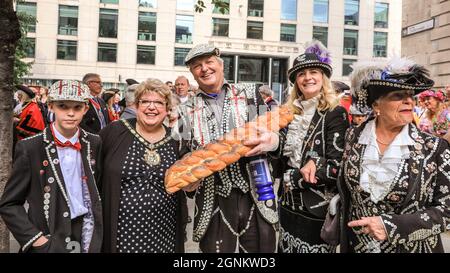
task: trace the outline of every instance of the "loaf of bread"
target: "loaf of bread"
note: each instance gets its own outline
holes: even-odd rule
[[[281,106],[272,111],[260,116],[254,121],[248,122],[242,127],[234,129],[216,141],[208,144],[203,148],[187,154],[184,157],[177,161],[167,170],[165,178],[165,188],[168,193],[173,193],[193,183],[225,168],[229,165],[236,162],[254,147],[242,145],[243,140],[253,139],[259,136],[260,132],[257,128],[264,128],[271,131],[276,132],[285,127],[293,120],[293,115],[287,106]]]

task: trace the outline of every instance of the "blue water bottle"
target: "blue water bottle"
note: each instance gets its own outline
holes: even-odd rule
[[[267,159],[261,157],[257,159],[250,162],[250,167],[251,175],[256,186],[257,190],[258,197],[258,201],[264,201],[268,200],[275,199],[275,196],[273,188],[273,184],[268,164]]]

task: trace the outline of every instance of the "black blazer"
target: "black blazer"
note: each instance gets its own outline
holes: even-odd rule
[[[18,142],[16,148],[12,173],[5,187],[3,195],[0,201],[0,214],[7,226],[21,246],[21,252],[33,251],[50,252],[70,252],[74,250],[70,242],[71,230],[72,226],[66,188],[60,166],[56,148],[50,128],[46,127],[43,132]],[[100,252],[103,234],[102,211],[100,196],[96,183],[100,161],[101,139],[97,136],[81,130],[80,142],[82,146],[81,155],[90,194],[94,219],[94,231],[90,246],[89,252]],[[50,235],[49,243],[45,245],[45,251],[41,248],[31,248],[33,242],[42,235]],[[26,200],[29,205],[28,213],[23,207]]]
[[[98,116],[95,109],[94,105],[90,102],[89,103],[89,107],[88,111],[84,116],[80,124],[80,127],[89,132],[94,134],[98,134],[100,132],[101,128],[101,124]],[[106,104],[103,99],[99,98],[98,99],[100,103],[101,110],[105,119],[106,125],[110,123],[109,119],[108,112],[106,105]]]
[[[282,161],[284,164],[284,174],[288,169],[292,169],[291,180],[292,188],[292,196],[285,195],[284,188],[280,187],[280,195],[282,203],[289,207],[301,207],[316,217],[320,218],[324,218],[327,210],[329,201],[336,192],[337,194],[336,182],[342,158],[345,132],[349,126],[348,116],[346,110],[341,106],[337,106],[333,110],[321,111],[316,110],[305,137],[302,147],[298,147],[302,152],[302,156],[300,166],[302,167],[310,160],[314,161],[317,169],[316,174],[318,182],[315,184],[304,182],[300,173],[299,169],[293,169],[287,164],[288,158],[283,156]],[[285,134],[282,132],[281,146],[283,147],[285,143]]]

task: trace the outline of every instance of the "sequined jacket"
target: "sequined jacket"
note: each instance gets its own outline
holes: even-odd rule
[[[190,148],[194,150],[218,138],[223,134],[236,127],[243,126],[244,123],[253,119],[257,115],[267,111],[267,107],[259,93],[255,92],[255,86],[251,84],[244,84],[232,85],[226,84],[225,92],[226,92],[224,103],[221,123],[217,124],[213,111],[209,109],[210,105],[199,95],[190,99],[184,106],[184,110],[180,112],[182,124],[180,126],[181,135],[191,141]],[[204,179],[201,185],[195,193],[196,209],[194,221],[193,238],[194,241],[200,241],[207,229],[214,211],[218,207],[217,196],[227,198],[233,188],[238,188],[244,192],[250,193],[259,212],[268,223],[275,224],[278,220],[277,210],[275,200],[258,201],[256,190],[254,183],[249,183],[249,158],[244,157],[237,162],[231,165],[219,172]]]
[[[21,246],[20,252],[79,252],[79,248],[71,240],[71,221],[68,196],[59,162],[57,150],[50,130],[47,126],[43,132],[18,142],[16,148],[12,173],[6,185],[0,201],[0,213],[7,226]],[[81,129],[80,141],[81,145],[81,156],[90,196],[94,221],[94,229],[89,252],[100,252],[103,234],[103,227],[101,201],[96,183],[99,172],[101,143],[100,138]],[[49,242],[38,248],[32,248],[33,242],[43,235],[49,235]],[[23,206],[26,200],[30,204],[27,212]]]
[[[338,186],[341,198],[342,207],[341,212],[341,252],[443,252],[440,234],[450,229],[450,150],[446,141],[419,131],[415,125],[410,124],[409,134],[416,144],[409,146],[411,158],[402,160],[401,166],[390,191],[382,201],[375,203],[370,200],[369,194],[360,187],[361,162],[366,146],[358,143],[359,137],[367,122],[358,127],[349,129],[346,135],[346,143],[343,158],[343,166],[340,172]],[[358,230],[346,227],[349,221],[372,216],[381,216],[385,228],[388,236],[388,240],[379,242],[364,234],[358,234]]]
[[[309,213],[318,218],[325,218],[329,202],[333,196],[337,193],[336,184],[336,179],[338,174],[343,152],[345,132],[349,126],[348,116],[345,108],[338,106],[330,111],[320,111],[316,110],[304,139],[303,146],[298,148],[302,151],[302,157],[300,166],[304,166],[309,160],[314,160],[316,167],[316,175],[318,182],[315,184],[304,182],[299,169],[293,168],[287,165],[288,160],[284,155],[281,162],[284,162],[283,173],[288,173],[282,177],[284,185],[287,184],[290,190],[286,191],[284,187],[280,187],[280,198],[281,204],[293,211],[301,210]],[[281,154],[282,154],[285,141],[285,136],[281,142]]]

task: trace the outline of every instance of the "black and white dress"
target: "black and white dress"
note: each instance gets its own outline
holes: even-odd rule
[[[161,163],[152,167],[144,161],[144,154],[147,148],[151,144],[140,138],[135,137],[132,144],[129,148],[122,169],[121,190],[118,219],[117,236],[117,251],[123,253],[137,252],[142,253],[175,253],[176,220],[176,210],[178,201],[175,194],[171,195],[165,191],[164,182],[165,171],[176,161],[176,154],[174,148],[173,140],[170,136],[166,136],[166,138],[155,144],[155,150],[160,155]]]

